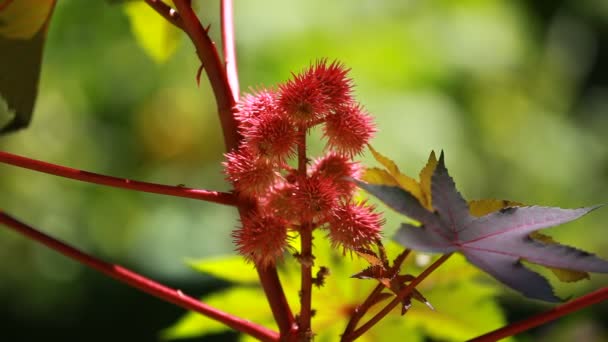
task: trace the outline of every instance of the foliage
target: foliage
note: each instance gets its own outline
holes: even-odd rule
[[[469,207],[456,188],[445,167],[442,154],[436,166],[433,153],[422,173],[421,184],[427,184],[417,197],[402,187],[391,185],[377,185],[358,182],[358,185],[380,199],[390,207],[420,223],[420,228],[404,223],[393,239],[404,245],[417,250],[436,253],[450,253],[459,251],[465,255],[469,261],[505,284],[529,297],[549,301],[558,301],[546,279],[524,267],[519,260],[524,260],[543,265],[566,270],[598,272],[608,273],[608,262],[600,259],[589,253],[556,243],[546,243],[528,237],[537,230],[553,226],[574,220],[597,208],[566,209],[532,206],[516,206],[507,201],[502,202],[504,207],[489,211],[488,215],[471,215]],[[475,208],[478,214],[483,211],[483,201],[477,201]],[[426,170],[435,168],[431,178]]]
[[[209,27],[203,27],[187,0],[168,2],[146,0],[146,3],[126,3],[125,8],[134,33],[143,48],[158,62],[166,61],[176,48],[178,27],[190,37],[202,64],[198,72],[207,71],[212,86],[228,153],[225,164],[228,179],[234,187],[233,193],[191,189],[184,185],[170,186],[120,179],[80,171],[8,154],[2,152],[2,162],[75,179],[130,189],[199,199],[238,207],[242,225],[233,234],[238,251],[254,264],[281,336],[309,340],[314,334],[309,321],[316,311],[311,308],[312,285],[325,286],[330,268],[319,267],[315,277],[313,271],[319,252],[313,249],[312,230],[325,229],[332,247],[341,247],[366,259],[372,265],[355,274],[356,278],[375,279],[380,283],[355,311],[343,310],[350,318],[342,339],[352,340],[364,333],[394,307],[393,302],[402,303],[401,313],[411,314],[411,298],[428,304],[422,281],[446,259],[445,255],[415,276],[397,272],[410,250],[402,251],[391,266],[379,240],[381,218],[368,204],[354,202],[352,185],[347,181],[348,177],[358,179],[358,167],[352,158],[361,152],[375,130],[365,109],[353,100],[351,92],[352,82],[341,64],[321,61],[274,89],[258,88],[238,103],[238,84],[231,32],[230,1],[222,1],[222,61],[209,34]],[[55,3],[49,0],[39,11],[25,12],[21,6],[28,1],[6,0],[0,3],[0,15],[4,15],[0,32],[8,39],[0,41],[16,53],[2,56],[13,64],[22,52],[32,59],[24,64],[27,70],[9,71],[13,74],[23,73],[24,88],[16,77],[0,78],[1,109],[6,131],[24,127],[29,123],[36,94],[36,86],[48,19]],[[399,236],[415,235],[430,225],[451,229],[445,222],[445,211],[457,207],[463,221],[480,222],[484,213],[503,221],[504,207],[520,206],[516,213],[527,207],[508,201],[471,202],[469,208],[454,188],[447,187],[452,199],[437,207],[437,193],[433,187],[435,180],[431,178],[436,161],[433,156],[421,174],[421,183],[401,174],[393,161],[373,151],[374,156],[389,170],[377,170],[380,181],[389,179],[389,187],[401,186],[409,210],[426,214],[423,227],[402,229]],[[194,302],[180,291],[172,291],[148,280],[102,263],[86,263],[92,258],[41,233],[0,211],[2,223],[90,266],[152,294],[220,320],[229,326],[263,339],[274,340],[278,334],[259,325],[244,323],[236,316],[219,314],[204,303]],[[283,290],[274,270],[287,251],[292,252],[300,273],[300,313],[294,318],[283,300]],[[310,165],[307,151],[312,139],[307,139],[309,130],[320,124],[327,143],[325,155]],[[586,273],[571,270],[579,265],[550,262],[559,278],[574,280],[589,277]],[[559,245],[548,236],[527,232],[522,236],[535,239],[549,250],[573,250]],[[467,254],[457,239],[443,239],[448,246],[442,252],[451,252],[453,246]],[[165,18],[147,26],[152,11],[146,11],[147,4]],[[299,251],[289,243],[288,231],[301,237]],[[521,254],[508,262],[518,262],[521,256],[530,261],[537,261],[532,254]],[[366,314],[367,323],[356,329],[360,318],[358,312]],[[380,311],[376,305],[389,297],[394,299]],[[429,211],[439,211],[439,221],[430,218]],[[547,285],[543,283],[541,297],[547,299]],[[443,167],[442,158],[434,174]],[[420,324],[431,323],[429,317]],[[18,46],[29,46],[27,52]]]
[[[397,310],[362,337],[360,341],[373,341],[382,340],[384,336],[406,336],[413,341],[424,341],[425,336],[448,341],[461,341],[475,336],[504,324],[505,319],[494,297],[501,292],[493,285],[480,280],[482,274],[460,257],[454,257],[442,267],[442,272],[436,272],[417,288],[435,306],[434,310],[420,303],[415,303],[403,318]],[[334,341],[348,321],[350,312],[374,286],[375,281],[369,280],[354,281],[351,277],[366,267],[366,260],[357,257],[345,258],[334,250],[320,231],[315,236],[316,255],[318,264],[315,273],[322,265],[331,271],[324,285],[313,294],[316,314],[313,318],[313,329],[319,333],[315,339],[321,341]],[[262,290],[257,284],[257,277],[254,268],[245,264],[236,256],[188,261],[190,265],[198,271],[234,283],[228,289],[203,297],[203,301],[218,307],[225,308],[232,313],[262,324],[272,324],[272,317],[269,311],[259,309],[267,307]],[[207,318],[195,313],[188,313],[172,326],[164,330],[162,336],[169,339],[189,338],[216,333],[228,329]],[[296,306],[298,302],[299,276],[295,271],[297,264],[293,258],[287,258],[279,270],[290,303]],[[420,272],[429,258],[423,254],[411,256],[401,268],[415,274]],[[389,254],[398,254],[400,247],[392,243],[386,247]],[[476,308],[463,316],[462,308]],[[298,248],[299,242],[296,238],[292,242],[293,248]],[[240,340],[248,340],[242,334]],[[443,329],[436,329],[439,324]]]

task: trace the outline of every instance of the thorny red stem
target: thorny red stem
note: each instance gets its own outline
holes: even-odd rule
[[[226,150],[230,151],[237,148],[243,136],[238,132],[238,125],[234,114],[234,110],[237,98],[234,94],[239,94],[238,82],[231,82],[219,56],[215,43],[210,38],[206,29],[204,29],[192,8],[190,0],[174,0],[175,5],[182,19],[184,31],[190,38],[196,49],[197,54],[206,72],[212,87],[215,97],[223,133]],[[277,274],[276,268],[272,266],[265,269],[257,268],[259,278],[280,331],[282,338],[293,336],[294,318],[285,296],[283,289]],[[222,28],[232,30],[232,6],[222,6]],[[238,80],[236,72],[236,60],[232,60],[232,66],[227,65],[226,68],[234,68],[233,81]],[[239,213],[242,218],[248,214],[248,208],[239,207]],[[224,46],[234,48],[234,42],[224,41]],[[234,39],[233,34],[227,34],[222,37]],[[235,58],[233,53],[230,58]],[[231,59],[226,61],[230,63]]]
[[[233,91],[230,86],[224,67],[219,55],[215,44],[211,39],[191,7],[190,1],[186,0],[174,0],[175,5],[183,22],[184,31],[190,38],[196,48],[196,52],[205,70],[208,77],[215,97],[227,152],[237,148],[241,137],[237,128],[237,123],[233,113],[233,109],[236,103],[236,99],[233,95]]]
[[[449,258],[452,254],[443,254],[441,257],[428,267],[409,284],[399,292],[399,294],[387,305],[367,322],[362,326],[350,334],[343,336],[342,341],[353,341],[364,333],[376,324],[398,305],[400,304],[402,300],[412,292],[418,284],[419,284],[429,275]]]
[[[518,334],[532,328],[539,326],[556,319],[584,308],[601,302],[608,299],[608,288],[603,288],[593,292],[542,313],[498,329],[470,340],[470,342],[490,342],[495,341]]]
[[[298,323],[299,323],[299,336],[301,341],[307,341],[312,339],[311,319],[312,315],[312,269],[314,257],[312,251],[312,239],[313,241],[312,231],[314,228],[310,222],[305,222],[309,218],[303,217],[303,221],[300,228],[301,248],[301,273],[300,312]],[[307,170],[306,137],[306,126],[299,126],[298,151],[298,172],[303,180],[306,176]]]
[[[237,205],[236,197],[232,194],[228,193],[183,187],[158,184],[114,177],[90,172],[66,167],[0,151],[0,162],[40,172],[76,180],[119,188],[186,198],[196,199],[221,204],[233,206]]]
[[[172,289],[118,265],[108,263],[83,252],[39,231],[34,228],[23,223],[0,210],[0,223],[64,255],[104,274],[139,290],[183,308],[197,312],[222,323],[238,331],[246,333],[263,341],[279,341],[279,335],[275,332],[252,322],[232,315],[212,307],[196,299],[185,294],[179,290]]]

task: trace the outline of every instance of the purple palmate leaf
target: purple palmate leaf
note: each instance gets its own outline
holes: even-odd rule
[[[478,218],[471,215],[467,203],[457,190],[445,167],[443,152],[432,177],[431,187],[433,212],[423,207],[413,195],[399,187],[369,184],[357,181],[359,186],[395,210],[420,222],[420,228],[404,223],[393,238],[399,243],[417,250],[434,253],[447,253],[459,251],[472,263],[498,280],[528,297],[548,301],[561,301],[554,294],[549,282],[539,274],[532,271],[523,266],[521,259],[549,267],[588,272],[608,273],[608,262],[586,252],[565,245],[544,243],[530,238],[529,234],[537,230],[559,225],[576,219],[601,206],[573,209],[533,206],[506,208]]]

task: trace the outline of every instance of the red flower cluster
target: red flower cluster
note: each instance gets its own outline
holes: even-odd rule
[[[237,193],[255,203],[256,207],[233,234],[238,252],[260,265],[272,265],[288,247],[288,230],[297,230],[304,224],[326,229],[333,245],[350,249],[368,246],[380,237],[381,216],[363,203],[356,204],[352,198],[356,187],[348,179],[360,176],[360,166],[351,159],[362,151],[375,132],[371,116],[352,97],[352,81],[347,75],[349,70],[339,63],[321,60],[275,89],[260,89],[243,97],[236,108],[240,132],[244,138],[238,149],[227,154],[224,165],[228,180],[232,182]],[[326,154],[304,169],[297,170],[289,166],[290,160],[297,156],[300,161],[307,160],[305,141],[308,130],[321,124],[326,142]]]

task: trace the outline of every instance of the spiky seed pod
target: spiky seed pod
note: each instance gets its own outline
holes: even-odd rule
[[[257,156],[246,148],[239,148],[238,150],[226,154],[226,160],[223,164],[225,168],[225,172],[229,181],[232,182],[236,190],[245,195],[255,196],[267,193],[279,176],[271,163]]]
[[[300,177],[297,181],[296,190],[294,194],[294,205],[303,220],[317,220],[327,215],[336,204],[338,202],[339,194],[332,179],[319,177],[309,178]]]
[[[381,228],[383,221],[381,214],[374,211],[374,207],[369,206],[364,203],[357,204],[353,203],[347,203],[334,209],[328,221],[329,225],[329,237],[334,247],[341,246],[346,249],[367,248],[375,241],[381,237]]]
[[[293,75],[294,78],[279,86],[279,106],[285,113],[297,123],[307,125],[321,119],[330,109],[328,98],[321,90],[322,83],[319,80],[304,73],[300,75]]]
[[[278,111],[277,98],[277,94],[274,89],[261,88],[243,95],[236,106],[236,111],[235,116],[240,125],[241,129],[246,129],[255,123],[261,116],[274,114]]]
[[[335,61],[328,65],[326,58],[321,60],[298,74],[292,74],[293,78],[280,86],[279,87],[279,107],[287,113],[296,123],[308,125],[316,123],[324,118],[324,116],[334,112],[338,107],[349,104],[353,102],[352,94],[352,81],[347,75],[349,70],[341,64]]]
[[[310,171],[312,177],[320,177],[332,179],[339,193],[341,198],[349,198],[353,193],[355,189],[355,184],[346,178],[359,178],[361,171],[359,163],[351,161],[351,159],[343,155],[332,152],[328,152],[325,156],[316,160],[313,164]]]
[[[300,215],[295,204],[294,206],[296,186],[286,182],[283,183],[275,187],[271,193],[265,198],[263,205],[262,210],[270,215],[275,215],[290,223],[299,223]]]
[[[373,136],[376,131],[371,116],[367,113],[363,107],[358,104],[352,104],[341,107],[334,113],[326,117],[324,128],[324,135],[328,140],[328,147],[338,152],[349,156],[353,156],[362,152],[365,146]]]
[[[347,75],[350,69],[345,67],[342,63],[335,61],[328,65],[327,59],[320,59],[311,69],[310,74],[321,82],[321,91],[327,98],[328,104],[333,110],[340,106],[349,104],[353,102],[352,93],[353,83],[352,79]]]
[[[273,265],[281,258],[288,247],[288,237],[286,223],[282,220],[273,216],[263,215],[256,213],[249,216],[242,221],[242,227],[232,232],[232,236],[238,252],[249,260],[263,268]]]
[[[241,130],[244,137],[244,144],[254,153],[267,160],[280,161],[290,157],[295,154],[297,143],[297,132],[293,124],[284,116],[277,114],[265,114],[256,119],[248,128]]]

